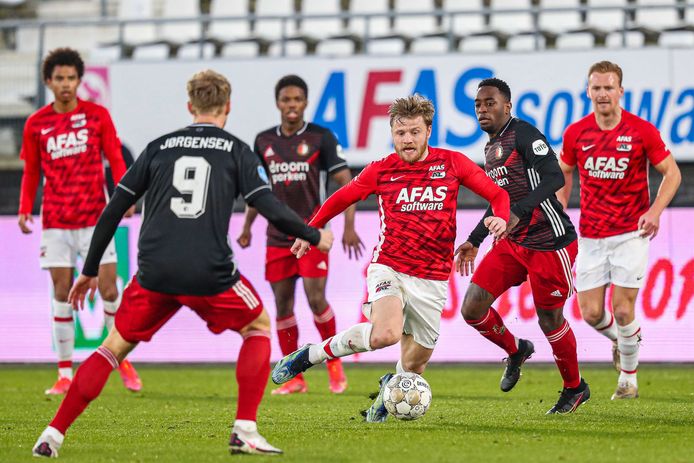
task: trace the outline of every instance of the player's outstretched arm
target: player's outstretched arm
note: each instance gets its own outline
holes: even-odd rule
[[[320,229],[321,238],[319,244],[318,242],[317,248],[323,252],[328,252],[331,248],[333,243],[334,237],[331,231],[326,229]],[[291,252],[297,257],[297,259],[302,257],[310,249],[310,245],[307,241],[297,238],[291,248]]]
[[[74,283],[68,294],[68,303],[71,304],[74,310],[83,310],[85,298],[88,292],[90,301],[94,301],[95,294],[97,287],[97,277],[90,277],[80,274]]]
[[[104,252],[115,233],[119,223],[126,211],[133,205],[137,198],[123,189],[119,187],[115,191],[113,196],[104,210],[98,221],[93,233],[92,238],[82,271],[82,274],[88,277],[96,277],[98,274],[99,265]]]
[[[279,201],[269,189],[265,192],[254,196],[249,205],[253,207],[270,222],[285,234],[303,239],[314,245],[318,245],[321,240],[321,234],[319,230],[306,224],[296,213],[287,206]]]
[[[252,238],[251,227],[255,220],[258,214],[258,210],[248,205],[246,205],[244,217],[244,223],[242,227],[242,231],[237,239],[237,243],[243,248],[248,248],[251,244]]]

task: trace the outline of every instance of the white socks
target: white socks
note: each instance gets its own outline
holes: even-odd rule
[[[638,367],[638,360],[639,344],[641,339],[640,324],[636,319],[627,325],[623,326],[618,326],[618,347],[620,355],[621,369],[619,383],[626,382],[637,385],[636,375]]]
[[[244,420],[236,419],[234,422],[233,427],[245,432],[249,433],[253,433],[257,432],[257,422],[249,420]]]
[[[605,308],[603,311],[603,316],[600,322],[596,325],[594,327],[597,331],[609,339],[613,341],[617,341],[618,335],[617,323],[612,312],[611,312]]]
[[[372,350],[370,343],[370,338],[372,327],[372,323],[361,323],[341,332],[319,344],[311,345],[309,349],[309,361],[314,365],[332,358],[336,358]]]
[[[407,372],[407,370],[405,370],[402,364],[402,360],[400,359],[399,359],[396,365],[395,371],[396,369],[396,374],[399,374]]]
[[[53,299],[52,303],[53,315],[52,323],[53,339],[58,358],[59,366],[59,376],[72,379],[72,360],[74,348],[75,330],[72,306],[66,302],[61,302]]]
[[[115,315],[119,307],[121,301],[121,297],[120,292],[115,301],[111,302],[103,300],[104,316],[104,323],[109,334],[114,325]]]

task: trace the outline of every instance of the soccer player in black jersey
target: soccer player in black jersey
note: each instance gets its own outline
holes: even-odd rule
[[[326,252],[332,244],[332,233],[310,227],[273,195],[263,167],[247,145],[223,129],[230,110],[230,84],[221,74],[207,70],[195,74],[188,83],[188,108],[195,120],[192,125],[163,136],[151,142],[122,179],[97,224],[82,272],[70,291],[69,300],[75,309],[82,308],[86,294],[94,291],[99,261],[126,210],[145,194],[146,211],[140,233],[137,273],[125,289],[114,327],[104,342],[79,368],[72,385],[54,418],[39,438],[33,450],[35,456],[55,457],[70,425],[100,393],[110,374],[140,342],[146,342],[185,304],[206,322],[209,330],[217,334],[229,329],[238,332],[244,339],[239,355],[236,371],[238,386],[237,412],[228,447],[232,453],[276,454],[281,452],[257,432],[256,415],[269,375],[270,341],[270,320],[255,289],[238,271],[228,241],[228,228],[234,200],[239,194],[271,222],[286,233],[306,239]]]
[[[351,175],[337,140],[330,130],[304,120],[304,112],[307,106],[308,89],[304,80],[294,74],[280,78],[275,87],[276,104],[281,114],[281,124],[259,133],[254,144],[254,150],[267,168],[274,194],[308,223],[325,199],[328,174],[341,187],[351,181]],[[336,324],[333,311],[326,299],[326,287],[329,264],[328,254],[313,248],[299,260],[290,252],[294,239],[270,223],[267,230],[266,278],[270,283],[274,294],[277,311],[277,336],[283,355],[287,355],[298,349],[298,327],[294,311],[296,279],[301,276],[306,297],[314,318],[315,325],[323,341],[336,335]],[[362,253],[363,245],[354,228],[355,205],[345,210],[345,221],[342,242],[344,250],[357,259]],[[329,375],[329,387],[332,393],[342,393],[347,385],[340,358],[326,362]],[[307,387],[302,374],[272,391],[273,394],[306,393]],[[248,208],[244,227],[237,241],[243,249],[251,244],[251,225],[258,213],[252,208]]]
[[[502,319],[491,304],[512,286],[521,285],[527,278],[530,283],[541,329],[549,342],[564,383],[560,398],[547,414],[572,412],[590,397],[589,387],[579,373],[575,336],[563,314],[564,303],[573,294],[572,268],[577,252],[577,236],[574,228],[554,193],[564,185],[564,178],[556,156],[543,134],[532,125],[511,115],[511,90],[503,80],[492,78],[480,82],[475,100],[475,110],[480,126],[490,136],[485,148],[485,168],[487,175],[508,192],[511,200],[511,213],[505,238],[497,240],[475,271],[474,261],[480,245],[488,233],[483,220],[491,214],[490,208],[464,244],[457,249],[457,269],[464,275],[474,273],[462,306],[462,314],[467,323],[508,353],[507,363],[500,385],[503,392],[509,392],[520,378],[522,363],[534,353],[534,345],[528,340],[516,338],[504,324]]]

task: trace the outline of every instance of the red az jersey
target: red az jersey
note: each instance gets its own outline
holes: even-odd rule
[[[656,127],[649,122],[623,109],[620,123],[613,130],[600,130],[593,113],[570,125],[564,135],[561,159],[566,165],[578,167],[581,188],[580,203],[581,213],[579,227],[581,235],[588,238],[602,238],[637,231],[639,217],[648,210],[650,203],[648,184],[648,163],[657,165],[670,155]]]
[[[102,106],[79,99],[76,109],[67,113],[56,113],[50,103],[29,117],[24,128],[23,142],[20,156],[25,162],[24,174],[22,179],[19,214],[31,214],[40,176],[41,169],[45,178],[42,205],[42,228],[78,229],[95,225],[106,204],[106,196],[104,170],[101,153],[104,152],[111,166],[114,184],[118,183],[126,170],[121,151],[121,145],[108,111]]]
[[[481,168],[460,152],[429,147],[428,155],[424,160],[412,164],[402,161],[396,153],[368,165],[360,174],[330,197],[323,205],[309,224],[319,228],[351,204],[372,194],[378,195],[379,214],[381,225],[378,243],[373,252],[372,262],[386,265],[401,273],[421,278],[436,280],[448,280],[452,267],[454,242],[456,237],[456,209],[459,186],[464,186],[491,202],[495,214],[505,220],[509,219],[509,198],[507,193],[490,179]]]

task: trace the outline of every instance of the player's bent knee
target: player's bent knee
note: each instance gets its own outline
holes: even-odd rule
[[[472,283],[466,292],[461,309],[462,316],[467,320],[478,320],[486,314],[493,301],[493,296],[485,290],[478,286]]]
[[[104,301],[115,302],[118,296],[118,290],[116,284],[112,285],[109,285],[103,288],[100,287],[99,290],[101,297]]]
[[[590,304],[580,304],[579,307],[583,318],[589,325],[594,326],[598,325],[601,321],[603,317],[602,309],[596,305]]]
[[[399,342],[401,337],[401,333],[397,331],[392,329],[387,328],[380,330],[373,329],[370,340],[370,344],[372,348],[377,349],[384,348],[395,344]]]

